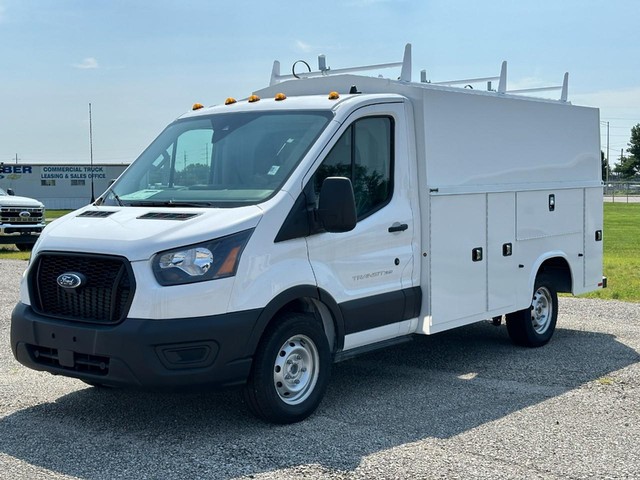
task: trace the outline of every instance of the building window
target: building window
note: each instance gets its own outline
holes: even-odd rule
[[[71,182],[71,186],[83,186],[85,185],[85,181],[84,179],[78,180],[80,179],[72,179]]]
[[[49,180],[41,180],[41,186],[55,186],[56,184],[56,180],[52,179],[47,179]]]

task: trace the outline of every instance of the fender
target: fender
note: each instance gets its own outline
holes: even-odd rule
[[[303,298],[309,298],[314,299],[325,304],[331,313],[335,322],[337,345],[337,351],[342,350],[344,343],[344,322],[339,306],[328,292],[313,285],[298,285],[282,292],[275,297],[263,308],[247,341],[246,346],[246,356],[249,357],[254,355],[260,341],[267,327],[278,311],[293,301]]]
[[[545,253],[537,258],[533,264],[532,268],[529,273],[528,288],[529,294],[533,293],[536,278],[542,264],[548,260],[555,258],[561,258],[566,261],[566,262],[569,267],[569,273],[570,271],[572,286],[575,282],[571,263],[565,252],[557,250],[559,251],[550,251]]]

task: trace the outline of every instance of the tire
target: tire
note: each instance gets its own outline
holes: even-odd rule
[[[21,243],[19,244],[15,244],[18,250],[23,252],[32,250],[35,244],[36,243]]]
[[[542,346],[549,342],[555,330],[558,311],[558,300],[557,291],[552,280],[549,276],[542,274],[536,278],[531,306],[526,309],[506,315],[507,330],[512,341],[518,345],[534,348]]]
[[[269,422],[283,424],[298,422],[306,418],[314,412],[320,403],[325,393],[330,375],[331,354],[325,333],[321,325],[313,316],[299,313],[286,313],[276,319],[274,324],[268,329],[258,347],[248,381],[244,389],[244,397],[251,412],[257,417]]]

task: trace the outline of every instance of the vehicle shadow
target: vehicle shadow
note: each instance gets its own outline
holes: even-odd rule
[[[167,394],[84,387],[52,402],[24,409],[0,419],[0,452],[45,469],[83,479],[124,478],[232,478],[314,463],[329,471],[353,471],[368,454],[424,439],[446,439],[569,391],[640,361],[640,355],[608,334],[558,329],[552,342],[542,349],[517,348],[509,342],[505,328],[496,328],[485,322],[429,337],[418,337],[414,341],[334,365],[329,390],[317,413],[302,423],[284,426],[264,424],[249,415],[238,392]]]

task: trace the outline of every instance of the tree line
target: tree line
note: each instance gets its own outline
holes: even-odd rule
[[[613,169],[613,172],[619,175],[623,179],[634,179],[640,177],[640,123],[631,128],[631,135],[627,150],[626,149],[628,155],[622,155],[619,161]],[[603,166],[603,179],[606,174],[606,161],[604,158],[604,154],[602,154]]]

